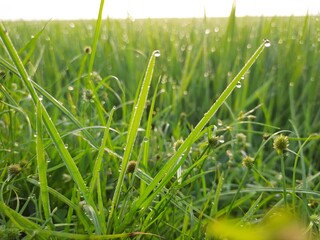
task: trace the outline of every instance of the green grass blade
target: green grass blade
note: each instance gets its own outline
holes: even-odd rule
[[[241,81],[242,76],[245,74],[257,59],[262,52],[266,46],[267,40],[265,40],[258,48],[240,71],[235,77],[229,84],[216,101],[204,115],[203,117],[185,140],[180,147],[154,178],[150,185],[146,189],[144,193],[136,202],[133,208],[131,209],[130,214],[133,217],[144,202],[150,203],[154,198],[169,181],[176,172],[177,170],[182,164],[185,158],[181,157],[194,142],[202,130],[209,121],[226,100],[231,93],[236,87],[239,81]]]
[[[92,51],[89,62],[88,71],[88,81],[90,88],[90,89],[93,93],[93,99],[97,108],[97,111],[99,116],[100,122],[104,125],[106,124],[105,119],[105,117],[103,113],[104,109],[101,103],[98,98],[96,89],[94,86],[92,79],[90,79],[91,77],[92,72],[95,58],[96,54],[99,37],[101,27],[102,19],[102,15],[104,4],[104,0],[100,0],[100,4],[98,16],[96,23],[94,38],[93,42]]]
[[[140,90],[139,96],[135,106],[133,109],[132,116],[130,121],[128,133],[125,150],[122,161],[121,169],[117,183],[114,195],[112,200],[112,204],[110,212],[108,219],[107,228],[108,232],[110,229],[112,224],[114,212],[118,204],[119,199],[122,186],[128,163],[130,159],[135,140],[138,132],[138,130],[144,110],[152,78],[155,62],[156,57],[160,54],[157,50],[153,52],[148,64],[144,79]]]
[[[104,134],[101,145],[99,149],[98,155],[96,160],[95,163],[94,168],[92,172],[92,178],[90,183],[89,190],[90,194],[92,195],[96,185],[97,189],[98,199],[98,203],[100,211],[99,215],[101,224],[102,225],[103,233],[106,233],[105,224],[104,203],[103,205],[101,193],[100,176],[100,171],[104,153],[107,142],[109,139],[109,132],[113,114],[116,108],[114,106],[111,111],[109,115],[109,118],[105,129]]]
[[[224,180],[224,178],[223,173],[219,176],[218,183],[217,188],[216,188],[214,200],[212,209],[210,215],[212,217],[214,217],[218,211],[218,208],[220,196],[221,193]]]
[[[160,82],[159,80],[155,88],[154,93],[150,107],[149,111],[147,124],[146,128],[145,137],[146,141],[144,141],[143,148],[144,148],[143,153],[142,164],[145,169],[148,169],[149,151],[150,143],[150,139],[152,127],[153,117],[154,110],[157,94],[158,89]],[[140,189],[140,194],[142,194],[146,186],[144,182],[142,181],[141,180]]]
[[[40,185],[40,198],[42,203],[45,219],[50,219],[50,204],[48,191],[47,174],[47,165],[45,157],[45,153],[43,141],[42,119],[42,110],[41,106],[40,101],[37,102],[36,121],[36,130],[37,128],[36,142],[37,162],[38,170]]]
[[[108,121],[106,126],[100,148],[99,149],[98,155],[96,160],[95,163],[92,174],[92,178],[90,183],[89,190],[90,194],[94,194],[93,193],[98,176],[99,178],[100,173],[101,165],[103,158],[103,157],[105,150],[106,144],[109,138],[109,132],[113,114],[115,110],[115,108],[112,108],[111,112],[110,112]]]

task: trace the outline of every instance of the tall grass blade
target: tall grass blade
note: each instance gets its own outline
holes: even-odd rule
[[[40,100],[38,100],[36,114],[37,114],[36,119],[36,127],[37,131],[36,138],[36,142],[37,162],[38,170],[40,186],[40,197],[43,208],[45,219],[50,219],[50,204],[48,191],[47,172],[47,163],[45,157],[45,153],[43,141],[42,118],[42,110],[40,102]]]
[[[93,99],[97,108],[98,115],[102,125],[106,125],[105,118],[103,112],[104,109],[101,103],[98,98],[97,93],[92,80],[90,79],[92,74],[93,67],[96,54],[99,37],[101,27],[102,19],[102,15],[104,4],[104,0],[100,0],[100,4],[98,16],[96,23],[94,38],[93,42],[92,51],[89,62],[88,73],[88,81],[90,88],[93,93]]]
[[[156,58],[159,54],[159,50],[155,50],[152,54],[148,64],[144,79],[140,90],[137,91],[140,91],[138,99],[134,107],[129,125],[128,135],[127,137],[125,149],[122,161],[121,169],[113,198],[110,213],[108,218],[107,227],[107,232],[110,231],[113,220],[115,209],[117,208],[121,190],[123,183],[128,163],[130,159],[135,140],[138,132],[138,130],[144,110],[151,82]]]
[[[150,139],[152,130],[153,114],[156,100],[158,87],[159,87],[160,82],[159,80],[156,86],[150,107],[149,111],[147,124],[146,128],[145,137],[146,141],[144,141],[144,143],[143,148],[144,146],[143,155],[142,164],[145,169],[148,169],[149,151],[150,143]],[[141,181],[140,188],[140,194],[142,194],[146,186],[145,182]]]

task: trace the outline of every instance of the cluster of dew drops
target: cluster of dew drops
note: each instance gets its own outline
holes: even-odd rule
[[[267,48],[271,46],[271,42],[267,39],[262,40],[264,41],[264,46]],[[156,57],[160,57],[160,55],[161,55],[159,50],[155,50],[153,53],[154,56]],[[236,86],[237,88],[241,88],[241,81],[239,81]],[[244,76],[242,76],[241,79],[242,81],[244,78]]]
[[[264,45],[267,49],[268,48],[271,46],[271,42],[267,39],[262,40],[264,41]],[[241,82],[244,78],[244,76],[242,76],[240,82],[239,80],[236,86],[237,88],[241,88]]]

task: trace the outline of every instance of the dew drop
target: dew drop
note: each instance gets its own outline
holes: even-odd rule
[[[268,39],[264,39],[264,44],[266,48],[267,46],[267,48],[271,46],[271,44],[269,40]]]
[[[155,57],[160,57],[161,55],[159,50],[155,50],[153,53]]]
[[[241,82],[239,80],[236,86],[236,88],[241,88]]]

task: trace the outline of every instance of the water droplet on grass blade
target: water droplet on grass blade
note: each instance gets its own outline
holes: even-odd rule
[[[264,44],[266,48],[267,46],[267,48],[271,46],[271,43],[268,39],[264,39]]]
[[[159,50],[155,50],[153,53],[155,57],[160,57],[161,55]]]
[[[236,86],[236,88],[241,88],[241,82],[239,80]]]

